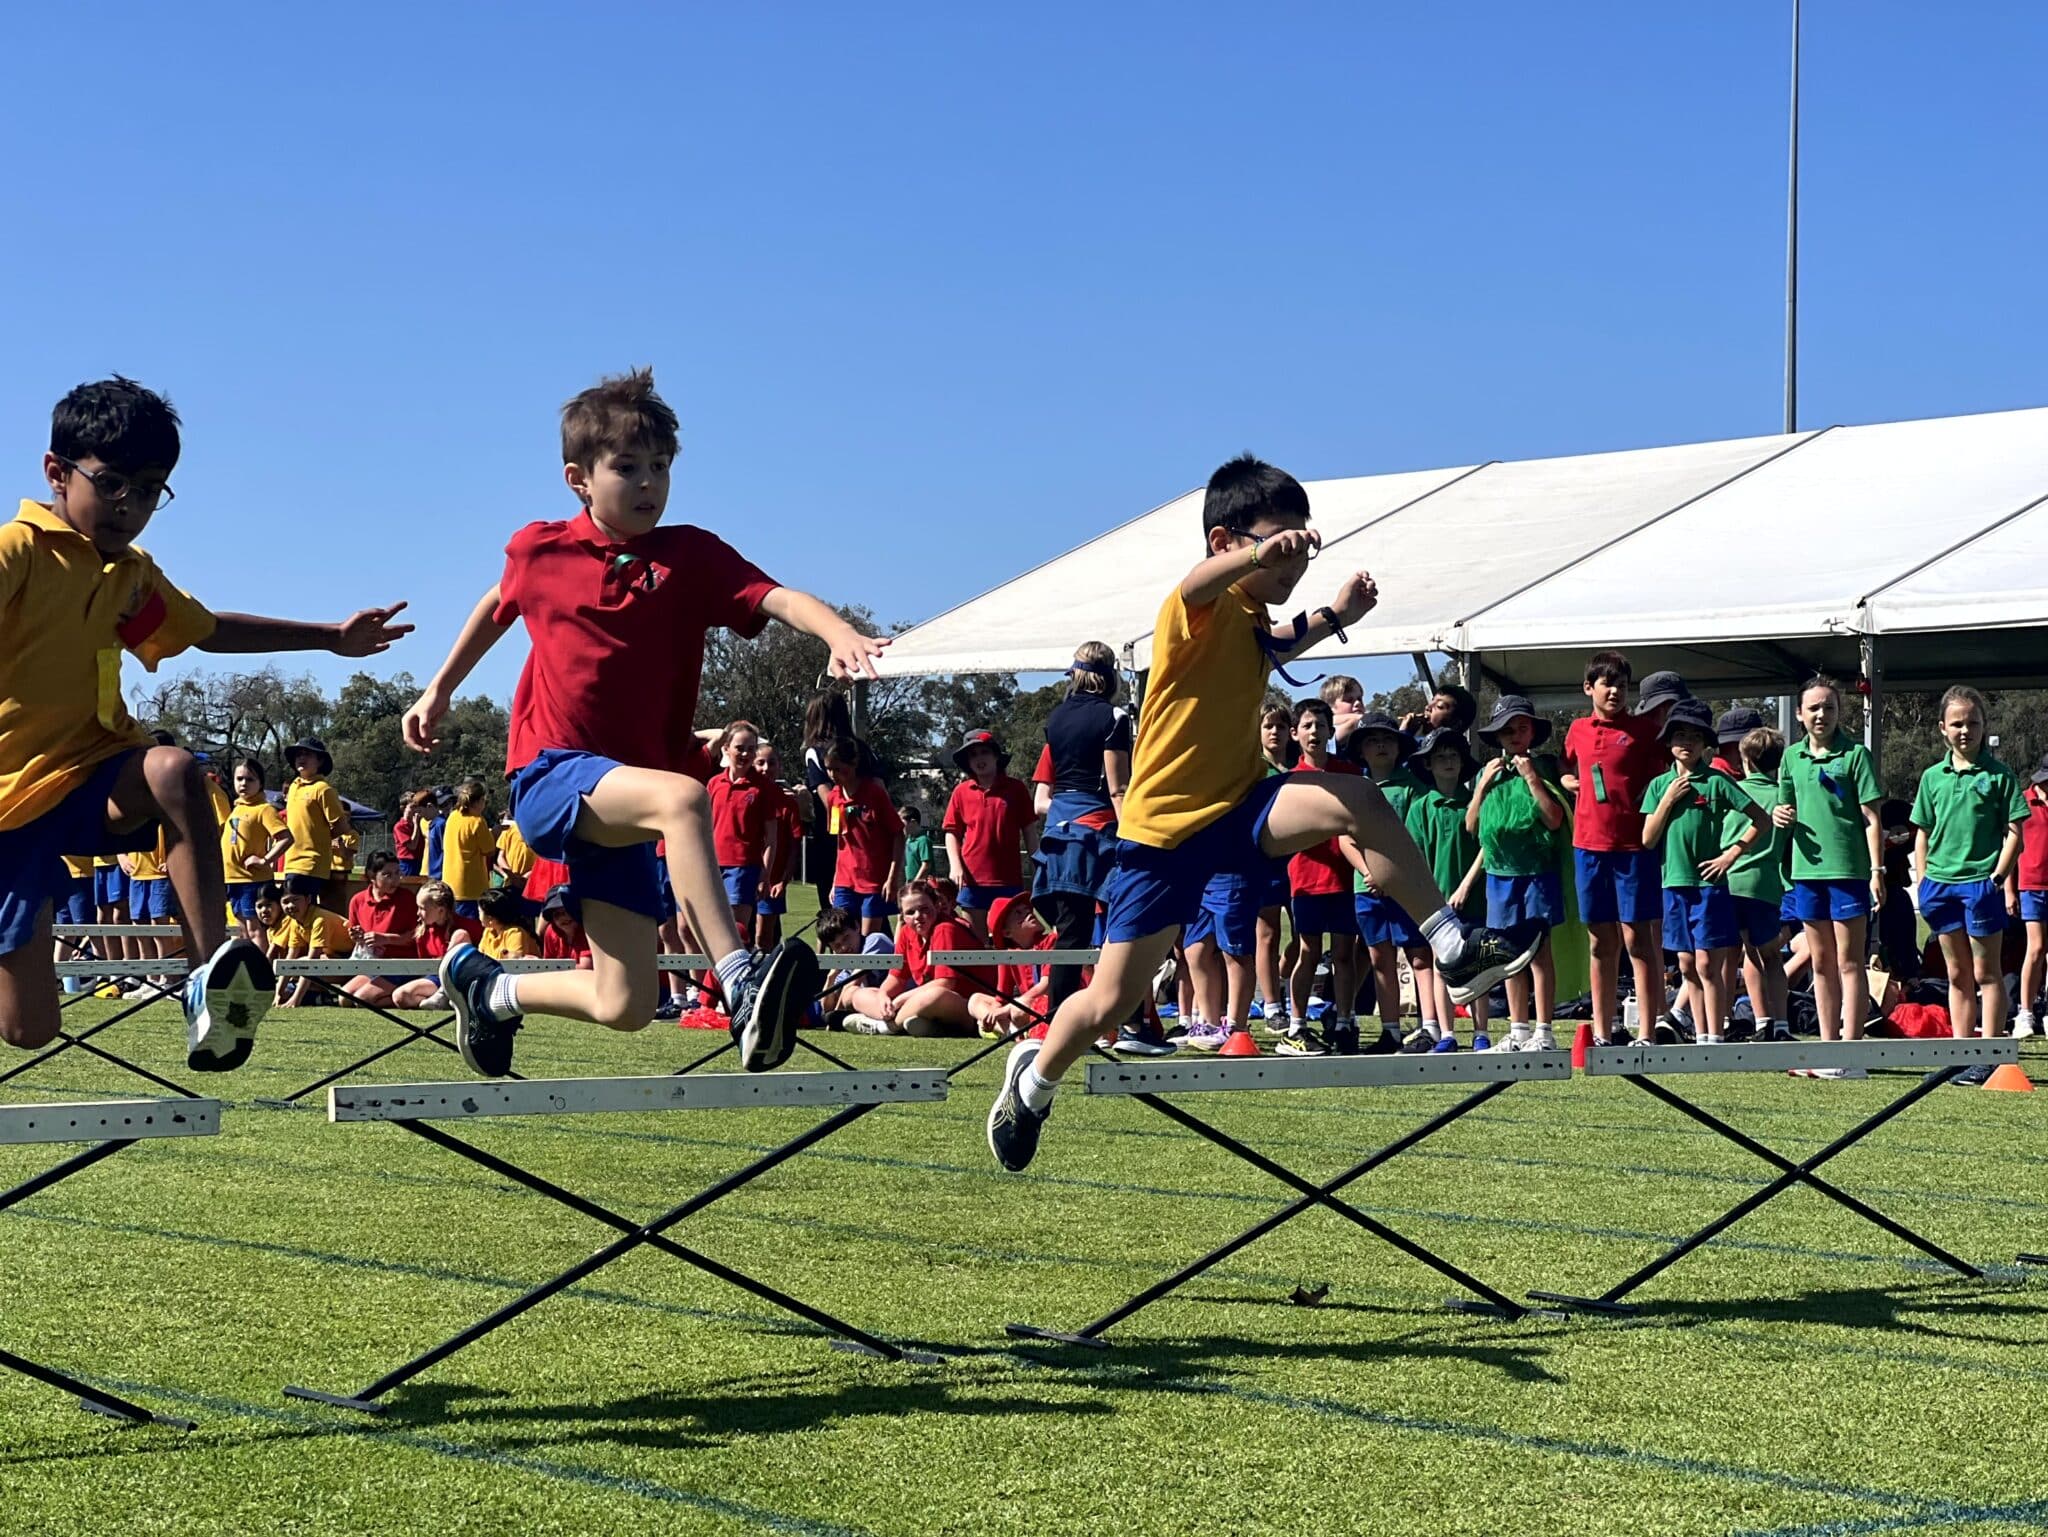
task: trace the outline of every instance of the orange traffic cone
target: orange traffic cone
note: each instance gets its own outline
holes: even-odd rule
[[[2015,1092],[2032,1092],[2034,1086],[2022,1067],[2016,1062],[2000,1064],[1982,1086],[1986,1089]]]
[[[1218,1056],[1233,1057],[1257,1056],[1261,1054],[1259,1044],[1245,1025],[1235,1025],[1230,1030],[1225,1041],[1218,1050]]]
[[[1593,1025],[1588,1021],[1583,1021],[1578,1024],[1571,1050],[1572,1067],[1576,1070],[1585,1070],[1588,1051],[1593,1044]]]

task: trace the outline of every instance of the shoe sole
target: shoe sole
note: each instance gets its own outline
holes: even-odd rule
[[[1530,965],[1541,946],[1543,936],[1538,934],[1517,957],[1498,966],[1486,968],[1462,984],[1454,984],[1449,987],[1450,996],[1455,1003],[1468,1004],[1476,998],[1490,993],[1493,987],[1508,978],[1518,975]]]
[[[252,945],[244,942],[223,947],[210,962],[195,1042],[188,1044],[188,1070],[203,1072],[226,1072],[240,1067],[251,1057],[257,1026],[275,1001],[276,975],[269,961]]]
[[[1183,1045],[1192,1050],[1214,1050],[1218,1048],[1196,1045],[1188,1042],[1172,1043],[1129,1042],[1120,1040],[1112,1049],[1116,1054],[1155,1058],[1174,1056]]]
[[[483,1078],[503,1077],[510,1071],[509,1062],[504,1070],[495,1072],[475,1058],[471,1036],[475,1016],[467,1001],[466,990],[456,986],[453,980],[453,965],[461,948],[443,955],[436,974],[444,1005],[454,1014],[456,1043],[461,1060],[470,1071]]]
[[[1017,1053],[1005,1065],[1003,1084],[993,1101],[985,1123],[986,1140],[992,1155],[1000,1167],[1009,1172],[1020,1172],[1028,1163],[1013,1168],[1004,1158],[997,1144],[996,1129],[1000,1111],[1007,1100],[1019,1096],[1017,1081],[1024,1068],[1037,1060],[1039,1052],[1033,1051],[1028,1054]]]
[[[803,942],[791,939],[779,946],[770,960],[754,996],[754,1006],[740,1036],[742,1067],[749,1072],[769,1071],[781,1065],[793,1054],[800,1017],[818,987],[820,975],[816,956]]]

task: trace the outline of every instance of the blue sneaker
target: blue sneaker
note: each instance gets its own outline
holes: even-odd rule
[[[1448,1033],[1436,1041],[1431,1049],[1433,1054],[1455,1052],[1461,1049],[1458,1041],[1454,1034]]]
[[[821,987],[822,976],[815,951],[801,941],[792,939],[756,958],[747,974],[733,990],[728,1006],[733,1038],[739,1046],[743,1070],[756,1073],[781,1066],[793,1052],[799,1028]]]
[[[276,980],[273,968],[262,952],[245,938],[235,937],[222,944],[208,961],[188,973],[182,1000],[188,1026],[188,1069],[197,1072],[226,1071],[241,1067],[251,1055],[257,1025],[275,1001]]]
[[[1492,1044],[1489,1035],[1483,1031],[1476,1031],[1471,1049],[1476,1052],[1488,1052],[1492,1050]]]
[[[1041,1041],[1026,1039],[1014,1046],[1005,1065],[1003,1083],[991,1107],[987,1121],[987,1137],[990,1148],[1000,1166],[1009,1172],[1020,1172],[1027,1167],[1037,1150],[1041,1129],[1050,1112],[1050,1104],[1043,1111],[1033,1110],[1024,1102],[1018,1084],[1024,1069],[1032,1065],[1043,1046]]]
[[[456,1017],[456,1043],[463,1061],[473,1072],[485,1077],[504,1077],[512,1071],[514,1037],[524,1021],[519,1014],[498,1015],[487,1004],[492,986],[504,969],[472,944],[462,942],[443,956],[438,972],[439,983]]]

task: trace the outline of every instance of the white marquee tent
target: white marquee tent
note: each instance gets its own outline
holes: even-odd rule
[[[1896,687],[1965,680],[2013,686],[2048,682],[2048,407],[1651,449],[1308,482],[1315,522],[1326,545],[1300,596],[1317,602],[1320,574],[1359,565],[1372,571],[1382,594],[1378,610],[1314,658],[1448,652],[1530,693],[1575,693],[1584,654],[1608,646],[1628,649],[1638,674],[1671,666],[1702,692],[1775,692],[1813,668],[1880,674]],[[1152,622],[1165,592],[1201,554],[1198,489],[905,632],[888,651],[885,672],[1063,671],[1081,640],[1105,640],[1133,671],[1149,668]]]

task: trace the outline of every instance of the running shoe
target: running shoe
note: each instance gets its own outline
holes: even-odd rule
[[[767,954],[756,957],[728,1000],[732,1034],[739,1046],[743,1068],[750,1073],[778,1068],[792,1053],[807,1007],[821,987],[821,973],[815,952],[801,940],[789,939]]]
[[[987,1121],[987,1138],[991,1151],[1002,1169],[1019,1173],[1028,1166],[1036,1152],[1042,1127],[1050,1112],[1050,1104],[1043,1110],[1034,1110],[1025,1103],[1018,1086],[1023,1071],[1035,1062],[1043,1043],[1028,1038],[1014,1046],[1005,1065],[1003,1083],[991,1107]]]
[[[227,1071],[240,1067],[251,1055],[257,1025],[275,1001],[276,979],[272,966],[259,949],[244,938],[236,937],[225,941],[206,962],[189,972],[182,997],[188,1028],[188,1068],[194,1072]]]
[[[503,973],[503,967],[471,944],[461,943],[445,954],[438,969],[439,985],[455,1015],[457,1047],[464,1062],[473,1072],[485,1077],[504,1077],[512,1071],[514,1038],[524,1022],[518,1013],[501,1014],[491,1009],[488,1001],[493,984]]]
[[[1230,1035],[1226,1026],[1205,1021],[1197,1021],[1186,1028],[1181,1044],[1193,1051],[1209,1054],[1219,1051]]]
[[[1112,1050],[1120,1054],[1147,1057],[1163,1057],[1175,1054],[1177,1046],[1166,1038],[1159,1025],[1148,1019],[1129,1021],[1120,1028]],[[1217,1028],[1198,1022],[1187,1027],[1185,1043],[1200,1049],[1205,1049],[1194,1044],[1200,1032]]]
[[[1294,1034],[1277,1044],[1274,1049],[1277,1055],[1296,1057],[1318,1057],[1330,1054],[1329,1046],[1314,1029],[1303,1026]]]
[[[1464,936],[1464,948],[1454,961],[1438,961],[1438,969],[1448,985],[1452,999],[1459,1003],[1468,1003],[1491,992],[1495,985],[1527,968],[1542,943],[1541,930],[1519,945],[1507,935],[1491,928],[1481,926],[1468,929]]]

